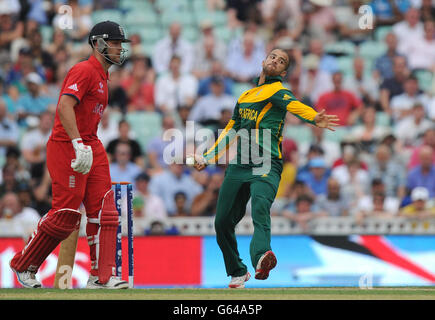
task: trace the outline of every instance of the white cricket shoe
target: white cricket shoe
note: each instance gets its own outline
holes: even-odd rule
[[[245,286],[245,282],[249,280],[251,276],[249,272],[248,271],[245,275],[237,277],[232,276],[231,280],[229,284],[229,288],[244,288]]]
[[[268,278],[270,270],[274,268],[277,264],[277,260],[273,252],[272,251],[268,251],[262,255],[257,264],[256,269],[255,279],[262,280],[264,280]]]
[[[19,272],[14,269],[11,266],[11,270],[13,270],[17,277],[18,282],[24,287],[27,288],[40,288],[42,287],[41,283],[37,280],[36,279],[36,273],[34,272],[29,271]]]
[[[98,276],[94,276],[90,275],[86,286],[86,289],[127,289],[128,287],[128,283],[118,277],[113,276],[109,278],[108,282],[104,284],[99,283],[98,278]]]

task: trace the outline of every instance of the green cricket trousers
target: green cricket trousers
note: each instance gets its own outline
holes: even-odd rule
[[[226,271],[228,276],[241,276],[247,273],[247,266],[243,263],[238,251],[235,231],[235,227],[245,215],[247,203],[251,197],[251,213],[254,227],[254,231],[250,245],[250,252],[251,262],[255,270],[258,261],[265,252],[271,249],[271,227],[270,208],[275,198],[281,177],[282,169],[282,161],[272,160],[271,170],[267,174],[261,175],[254,175],[251,167],[245,167],[238,165],[229,165],[226,171],[224,180],[219,192],[215,222],[216,238],[223,255]]]

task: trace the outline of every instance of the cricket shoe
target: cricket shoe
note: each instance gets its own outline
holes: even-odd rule
[[[41,283],[37,280],[36,279],[36,273],[27,270],[22,272],[20,272],[16,270],[11,267],[11,269],[16,275],[18,281],[23,287],[28,288],[40,288],[42,287]]]
[[[109,278],[108,282],[104,284],[100,283],[98,280],[98,276],[96,276],[90,275],[86,286],[86,289],[127,289],[128,287],[128,283],[118,277],[113,276]]]
[[[245,275],[237,277],[234,276],[233,275],[229,284],[229,288],[244,288],[245,286],[245,282],[249,280],[251,276],[249,272],[248,271]]]
[[[262,255],[259,260],[257,264],[256,269],[255,279],[262,280],[264,280],[268,278],[270,270],[271,270],[275,267],[277,263],[277,259],[272,251],[268,251]]]

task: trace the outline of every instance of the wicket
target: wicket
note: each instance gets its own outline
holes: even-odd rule
[[[122,217],[121,201],[122,195],[122,186],[126,186],[127,200],[127,217],[128,239],[128,280],[129,288],[134,288],[134,267],[133,240],[133,211],[132,207],[133,195],[133,188],[131,183],[127,182],[112,182],[112,186],[115,186],[115,202],[116,206],[119,216],[119,223],[117,231],[116,254],[116,275],[122,278]]]

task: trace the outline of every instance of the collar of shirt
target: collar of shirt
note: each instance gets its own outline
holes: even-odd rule
[[[104,80],[108,80],[109,78],[109,74],[104,71],[103,67],[99,61],[98,61],[94,55],[91,55],[89,59],[88,60],[92,66],[94,66],[103,78]]]
[[[283,80],[281,76],[266,76],[265,81],[263,84],[270,84],[278,81],[280,82],[284,81]],[[258,84],[260,77],[258,77],[254,79],[254,82],[256,86],[260,86]]]

